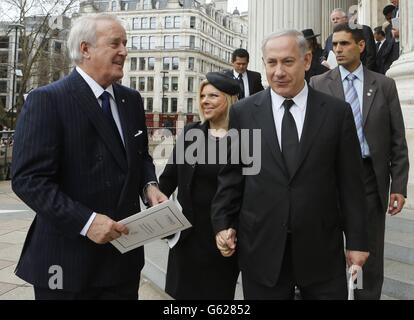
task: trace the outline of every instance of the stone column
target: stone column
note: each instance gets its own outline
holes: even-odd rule
[[[396,61],[386,75],[393,78],[396,82],[401,103],[403,110],[406,129],[407,140],[409,151],[411,164],[413,164],[414,158],[414,80],[414,23],[413,19],[414,15],[414,1],[410,0],[400,0],[400,30],[401,40],[400,44],[402,53],[399,60]],[[414,194],[414,170],[410,170],[409,186],[409,206],[414,209],[414,200],[410,196]]]
[[[262,53],[261,52],[261,45],[264,38],[271,33],[281,29],[294,29],[301,30],[307,28],[312,28],[316,33],[320,33],[321,29],[321,21],[320,16],[322,0],[309,0],[305,1],[301,0],[249,0],[249,31],[248,50],[251,56],[249,68],[263,73],[263,66],[261,62]]]
[[[386,5],[390,4],[390,0],[359,0],[359,10],[358,19],[359,23],[364,24],[369,26],[373,29],[378,26],[382,26],[385,21],[383,14],[383,9]]]

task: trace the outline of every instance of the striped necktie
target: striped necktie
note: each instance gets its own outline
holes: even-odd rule
[[[361,111],[360,104],[357,92],[354,86],[354,80],[358,78],[354,74],[350,73],[346,78],[347,82],[347,88],[345,94],[345,99],[351,106],[353,114],[357,132],[358,137],[361,149],[362,155],[364,155],[364,141],[365,139],[363,131],[363,126],[362,115]]]

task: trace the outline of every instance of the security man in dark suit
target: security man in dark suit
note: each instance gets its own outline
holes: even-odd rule
[[[249,62],[249,53],[244,49],[240,48],[235,50],[232,55],[232,60],[233,70],[229,70],[225,71],[225,74],[239,81],[240,87],[239,100],[250,96],[255,94],[260,91],[264,90],[261,78],[261,74],[253,71],[247,70]]]

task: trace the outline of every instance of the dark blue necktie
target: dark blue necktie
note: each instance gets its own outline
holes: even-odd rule
[[[122,145],[123,145],[119,130],[113,117],[112,110],[111,112],[110,98],[111,96],[109,92],[105,91],[104,91],[99,98],[101,99],[102,103],[102,110],[104,114],[108,120],[115,131],[117,135],[121,141]]]

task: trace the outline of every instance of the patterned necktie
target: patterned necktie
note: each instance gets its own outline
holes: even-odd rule
[[[284,114],[282,121],[281,141],[282,147],[282,152],[286,167],[288,170],[289,176],[291,177],[295,168],[297,159],[297,155],[299,148],[299,140],[297,128],[294,118],[290,111],[291,108],[294,104],[293,100],[286,99],[283,104],[285,109]]]
[[[239,81],[240,87],[239,100],[243,99],[244,97],[245,99],[245,93],[244,86],[243,75],[240,73],[237,79]]]
[[[360,105],[359,99],[356,90],[354,86],[354,80],[358,78],[354,74],[350,73],[346,78],[347,82],[347,88],[345,94],[345,99],[351,106],[352,110],[357,131],[359,141],[361,149],[362,155],[364,155],[364,139],[362,115]]]

